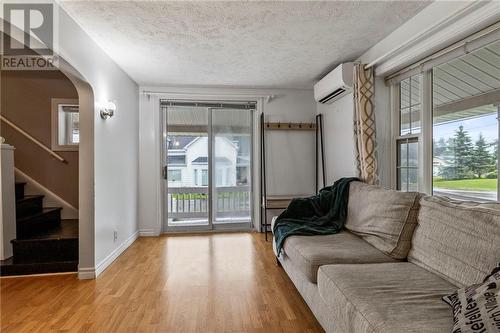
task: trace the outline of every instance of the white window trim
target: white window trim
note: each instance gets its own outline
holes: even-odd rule
[[[418,184],[419,192],[432,195],[433,187],[433,107],[433,100],[432,96],[433,92],[432,77],[432,70],[428,70],[422,73],[421,87],[421,112],[420,116],[421,122],[421,132],[419,142],[419,175]]]
[[[400,82],[395,83],[390,86],[391,110],[391,186],[392,189],[397,189],[397,144],[398,140],[415,138],[418,138],[419,152],[418,167],[419,171],[418,184],[418,188],[419,192],[429,195],[433,195],[433,109],[432,96],[433,92],[432,75],[432,69],[422,72],[421,89],[421,110],[420,108],[421,129],[420,134],[400,135],[400,105],[399,86]],[[500,201],[500,178],[499,176],[497,190],[497,201]],[[497,119],[500,119],[500,105],[497,105],[498,113]],[[498,136],[500,139],[500,123],[499,121],[498,132]],[[500,148],[498,159],[500,162]],[[500,164],[497,170],[500,171]]]
[[[59,145],[59,126],[58,122],[59,112],[59,105],[79,105],[79,101],[76,99],[66,99],[52,98],[51,101],[51,149],[54,151],[79,151],[79,144],[71,145]]]

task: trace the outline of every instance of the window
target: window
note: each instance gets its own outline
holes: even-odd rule
[[[498,188],[498,140],[499,136],[498,119],[498,108],[495,104],[500,103],[500,52],[500,43],[495,44],[437,66],[432,71],[433,115],[432,119],[433,139],[433,171],[432,188],[434,194],[443,195],[457,199],[472,200],[497,200]]]
[[[421,129],[420,120],[421,96],[420,91],[421,75],[416,75],[401,81],[400,86],[400,135],[402,136],[406,135],[419,134]]]
[[[186,156],[184,155],[168,155],[168,162],[166,162],[170,165],[185,165],[186,163]]]
[[[397,185],[397,189],[403,191],[418,191],[418,139],[421,132],[421,111],[421,75],[415,75],[400,82],[398,92],[399,97],[398,104],[399,134],[396,142],[397,148],[397,163],[396,167]]]
[[[398,144],[397,173],[398,177],[397,181],[398,185],[398,189],[402,191],[418,191],[418,139],[414,138],[410,138],[408,139],[404,139],[398,140]]]
[[[208,186],[208,170],[202,170],[202,182],[201,180],[202,186]]]
[[[194,169],[194,175],[193,177],[194,181],[194,185],[197,186],[198,186],[199,183],[198,178],[198,169]]]
[[[168,181],[173,182],[178,182],[182,181],[182,171],[180,170],[168,170]]]
[[[78,100],[72,100],[52,99],[52,150],[57,151],[77,151],[79,142],[79,115]]]
[[[432,58],[432,64],[414,68],[429,68],[420,73],[404,79],[392,86],[396,116],[393,123],[396,157],[393,165],[395,169],[394,179],[398,190],[413,191],[419,190],[431,194],[442,195],[461,200],[494,201],[499,200],[498,164],[499,156],[498,143],[499,137],[500,97],[500,40],[456,57],[451,56]]]

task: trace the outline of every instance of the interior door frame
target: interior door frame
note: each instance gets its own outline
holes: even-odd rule
[[[186,225],[172,226],[168,226],[168,205],[165,204],[168,193],[168,179],[164,176],[161,177],[161,198],[160,202],[161,218],[161,233],[178,233],[201,232],[240,231],[250,231],[254,228],[255,214],[255,183],[254,178],[255,155],[255,137],[257,137],[255,130],[255,118],[259,111],[259,101],[255,101],[257,105],[252,109],[250,129],[251,139],[251,157],[250,172],[251,176],[250,193],[250,220],[248,223],[229,223],[220,224],[214,223],[215,213],[213,206],[213,194],[214,190],[213,183],[214,174],[213,161],[213,151],[214,151],[212,127],[212,110],[221,108],[207,108],[207,112],[208,120],[207,125],[208,149],[207,153],[208,173],[209,178],[208,187],[209,199],[207,203],[207,215],[208,223],[205,225],[196,225],[190,226]],[[161,105],[162,101],[186,101],[186,98],[158,98],[160,117],[160,130],[161,136],[160,141],[160,169],[163,170],[168,157],[166,149],[164,149],[168,133],[168,108]],[[243,100],[241,99],[215,99],[207,101],[214,102],[229,103]],[[190,102],[200,101],[200,99],[189,99]],[[253,98],[244,102],[254,102]],[[247,224],[247,228],[243,226]]]

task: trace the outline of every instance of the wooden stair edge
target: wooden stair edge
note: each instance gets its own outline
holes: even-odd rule
[[[48,213],[50,213],[56,211],[62,211],[62,207],[44,207],[43,206],[42,211],[30,215],[24,216],[17,220],[18,224],[20,221],[21,223],[34,218],[42,216]]]
[[[16,200],[16,204],[18,202],[22,202],[22,201],[35,199],[39,198],[43,198],[46,196],[42,195],[25,195],[21,198]]]

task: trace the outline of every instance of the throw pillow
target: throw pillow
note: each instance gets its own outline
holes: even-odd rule
[[[453,308],[454,321],[453,326],[453,333],[500,333],[500,267],[494,270],[482,283],[459,289],[455,293],[443,297],[443,300]]]

